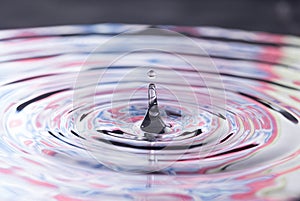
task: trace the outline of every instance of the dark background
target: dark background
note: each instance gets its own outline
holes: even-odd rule
[[[101,0],[10,0],[0,0],[0,29],[5,29],[54,25],[75,24],[85,24],[111,22],[112,23],[129,23],[171,25],[212,26],[216,26],[228,28],[235,28],[247,30],[260,31],[300,35],[300,1],[294,0],[195,0],[111,0],[107,1]]]

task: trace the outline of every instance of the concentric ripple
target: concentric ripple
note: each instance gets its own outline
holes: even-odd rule
[[[0,167],[0,197],[5,200],[45,200],[45,195],[51,200],[65,201],[70,200],[271,200],[285,200],[300,198],[298,183],[300,176],[299,148],[300,90],[300,41],[297,37],[210,28],[199,28],[164,26],[153,28],[143,25],[107,25],[101,25],[53,27],[4,31],[0,31],[0,60],[1,64],[0,85],[1,118]],[[165,133],[147,133],[140,128],[148,108],[148,87],[149,83],[155,83],[159,110],[162,119],[168,126]],[[165,30],[168,34],[153,34],[156,30]]]

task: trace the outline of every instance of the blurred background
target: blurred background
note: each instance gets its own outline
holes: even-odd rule
[[[150,0],[146,1],[136,0],[41,0],[28,0],[24,1],[8,0],[2,0],[0,10],[0,29],[5,29],[42,26],[72,24],[113,23],[128,23],[170,25],[207,26],[214,26],[248,30],[300,35],[300,1],[294,0],[228,0],[224,1],[218,0]]]

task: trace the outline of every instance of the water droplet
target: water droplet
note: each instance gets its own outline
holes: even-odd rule
[[[155,71],[151,69],[152,70],[149,70],[147,74],[148,76],[148,78],[153,79],[157,78],[156,77],[156,72]]]

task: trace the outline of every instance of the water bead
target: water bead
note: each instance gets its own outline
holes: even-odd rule
[[[152,70],[149,70],[147,74],[148,76],[148,78],[153,79],[157,78],[156,77],[156,72],[155,71],[151,69]]]

